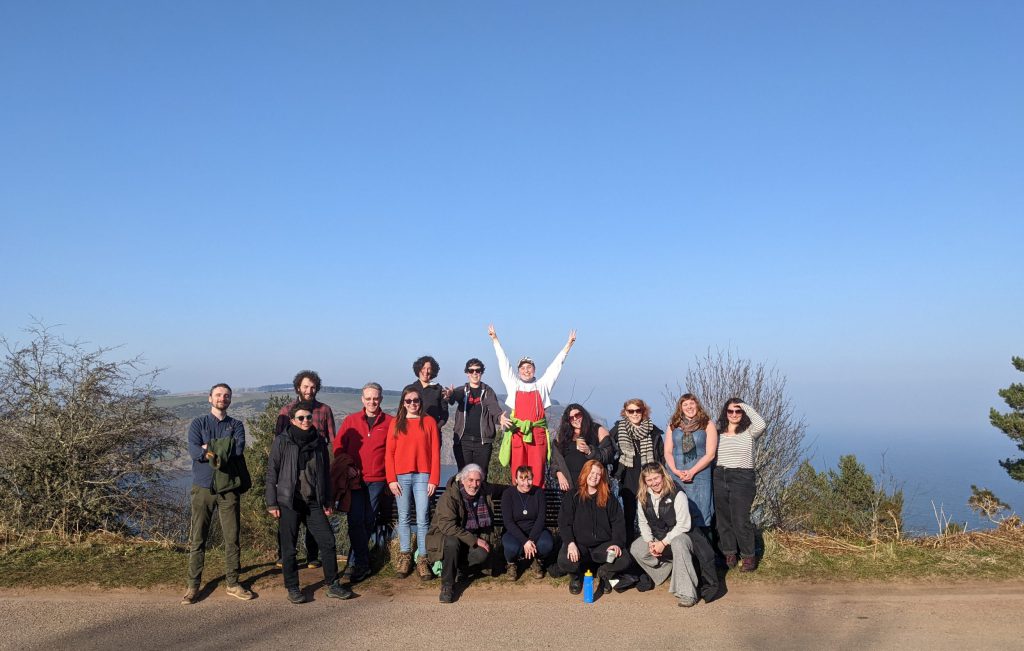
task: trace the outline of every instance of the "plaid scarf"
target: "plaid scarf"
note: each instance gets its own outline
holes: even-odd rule
[[[491,527],[492,521],[487,501],[480,491],[474,496],[470,496],[466,491],[464,487],[460,484],[460,490],[461,496],[466,507],[466,517],[465,530],[473,532],[477,532]]]
[[[632,468],[641,466],[656,460],[653,443],[650,436],[653,426],[649,419],[644,419],[640,424],[635,426],[627,419],[620,421],[618,440],[621,452],[619,460],[622,465]],[[634,459],[638,454],[640,463],[636,464]]]

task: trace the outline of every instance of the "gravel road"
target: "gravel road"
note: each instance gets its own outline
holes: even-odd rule
[[[722,600],[688,609],[679,608],[663,587],[653,592],[607,595],[591,606],[568,594],[565,587],[546,584],[471,586],[454,605],[438,604],[436,586],[422,587],[411,580],[383,582],[358,590],[357,598],[344,602],[326,598],[321,588],[314,593],[314,601],[297,607],[286,602],[282,588],[264,588],[253,602],[240,602],[217,589],[193,606],[179,606],[179,590],[0,590],[0,649],[228,649],[253,648],[350,649],[448,649],[597,648],[623,649],[642,648],[929,648],[1018,648],[1023,630],[1024,585],[1013,583],[928,584],[841,584],[751,583],[735,586]]]

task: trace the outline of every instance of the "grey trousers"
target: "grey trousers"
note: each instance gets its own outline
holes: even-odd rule
[[[631,546],[630,551],[643,570],[659,585],[671,576],[669,592],[678,598],[696,599],[697,595],[696,588],[698,580],[692,557],[692,543],[686,534],[675,537],[660,557],[655,557],[649,552],[648,543],[638,536]]]

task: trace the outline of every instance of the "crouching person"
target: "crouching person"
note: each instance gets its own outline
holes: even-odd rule
[[[347,599],[353,596],[351,590],[337,581],[338,568],[334,534],[327,519],[332,513],[333,502],[327,441],[319,435],[312,423],[314,404],[300,400],[289,409],[290,425],[274,438],[269,457],[266,478],[266,500],[269,513],[279,521],[279,539],[282,556],[284,581],[290,603],[301,604],[306,600],[299,588],[299,579],[296,558],[296,547],[299,525],[303,522],[315,539],[321,551],[324,576],[328,597]]]
[[[608,593],[612,590],[611,582],[617,574],[628,568],[630,560],[624,549],[626,545],[626,526],[622,508],[611,493],[603,463],[596,458],[585,462],[577,481],[577,489],[563,497],[559,519],[559,532],[563,540],[558,559],[559,568],[570,575],[569,592],[575,596],[582,591],[582,574],[586,568],[596,567],[599,582],[595,592]]]
[[[697,603],[697,577],[692,558],[693,546],[688,535],[691,525],[688,501],[685,495],[677,495],[674,483],[663,466],[657,462],[644,464],[641,469],[639,484],[637,488],[637,508],[640,536],[632,545],[630,551],[647,575],[641,582],[641,591],[645,583],[649,587],[660,584],[670,577],[669,592],[678,598],[679,607],[691,607]]]
[[[445,492],[438,500],[427,538],[428,559],[431,564],[441,561],[441,589],[439,599],[441,603],[452,603],[454,599],[454,586],[460,565],[468,571],[489,567],[490,554],[495,544],[493,499],[490,486],[484,482],[482,468],[476,464],[468,464],[448,482]]]
[[[515,470],[515,484],[504,490],[501,498],[502,510],[505,532],[502,537],[502,545],[506,562],[506,576],[512,580],[518,579],[518,559],[523,558],[532,562],[531,571],[533,578],[539,579],[544,577],[545,569],[544,563],[554,549],[554,541],[552,535],[545,527],[546,502],[544,490],[533,485],[533,469],[528,465],[522,465]]]

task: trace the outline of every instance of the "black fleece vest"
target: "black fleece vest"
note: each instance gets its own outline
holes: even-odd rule
[[[674,506],[674,501],[680,498],[681,492],[675,495],[663,497],[660,503],[661,516],[654,514],[653,504],[649,494],[643,510],[648,524],[651,528],[652,534],[655,540],[663,540],[666,535],[676,524],[676,516]],[[684,494],[681,499],[686,499]]]

